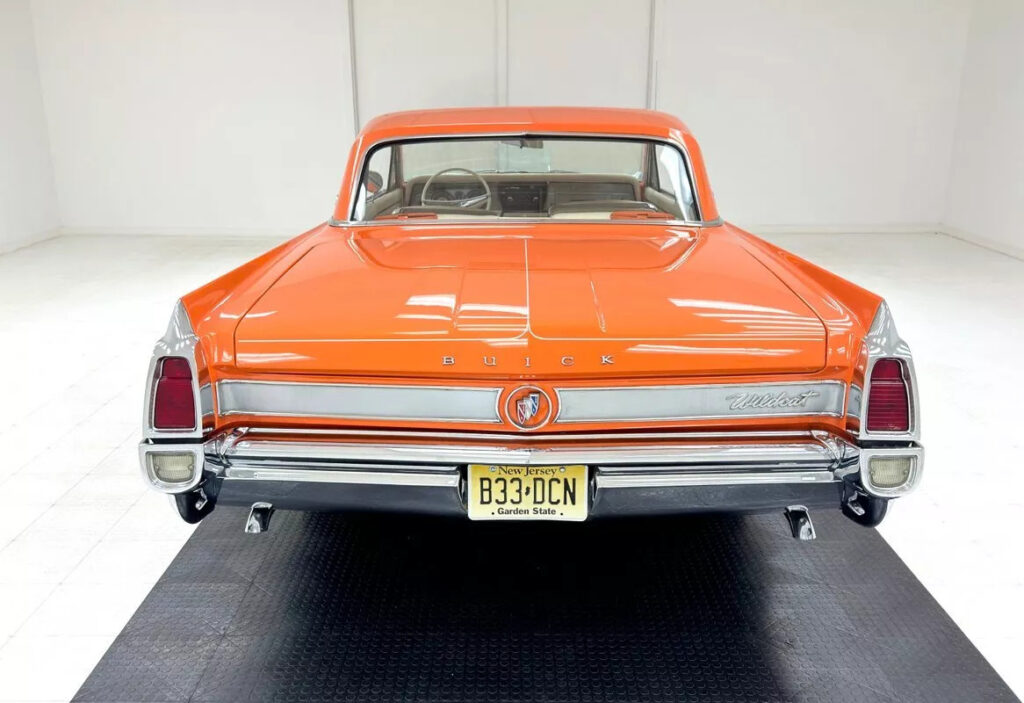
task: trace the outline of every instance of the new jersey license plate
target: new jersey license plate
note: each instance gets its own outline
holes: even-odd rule
[[[586,519],[588,510],[587,466],[582,465],[542,466],[468,465],[468,517],[474,520],[562,520],[581,521]]]

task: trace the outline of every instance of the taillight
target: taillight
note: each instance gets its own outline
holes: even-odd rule
[[[156,430],[194,430],[196,413],[191,369],[186,359],[181,357],[164,357],[158,361],[159,370],[154,393],[153,406],[153,425]]]
[[[868,432],[905,432],[910,430],[909,403],[909,395],[904,375],[903,363],[899,359],[886,358],[876,361],[871,372],[866,423]]]

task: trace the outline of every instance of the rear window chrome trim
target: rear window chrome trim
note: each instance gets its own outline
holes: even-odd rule
[[[461,218],[458,221],[458,226],[471,225],[505,225],[514,226],[518,224],[587,225],[605,225],[609,224],[633,226],[641,225],[671,227],[700,228],[711,228],[725,225],[724,219],[720,217],[710,221],[658,220],[613,220],[577,219],[553,219],[549,217],[504,217]],[[328,226],[339,228],[375,227],[400,225],[401,226],[435,226],[439,224],[451,224],[451,221],[441,220],[436,221],[419,219],[411,220],[398,219],[365,221],[339,220],[332,217],[327,222]]]
[[[711,227],[723,224],[721,217],[711,221],[703,220],[703,206],[694,173],[692,160],[685,144],[658,136],[641,134],[530,131],[463,133],[444,133],[413,136],[381,140],[367,146],[361,153],[359,162],[348,185],[350,193],[345,211],[348,220],[340,221],[332,216],[328,220],[328,225],[338,227],[365,226],[378,226],[388,224],[411,224],[406,219],[364,221],[352,219],[355,211],[361,177],[370,155],[376,150],[390,145],[418,141],[521,138],[588,139],[623,140],[661,144],[675,149],[680,152],[694,198],[698,220],[631,221],[621,220],[582,220],[560,219],[556,223],[615,224],[649,224],[697,227]],[[512,222],[553,222],[550,218],[498,218],[461,219],[459,223],[492,223],[506,219]],[[413,224],[433,226],[429,221],[416,220]],[[439,220],[439,224],[444,224],[444,220]]]

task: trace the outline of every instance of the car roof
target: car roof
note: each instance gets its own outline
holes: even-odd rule
[[[361,131],[362,140],[371,142],[402,137],[445,136],[464,134],[549,133],[641,135],[662,138],[679,137],[690,132],[679,119],[666,113],[641,109],[593,107],[514,107],[510,106],[438,109],[397,112],[382,115],[371,120]]]
[[[372,119],[362,128],[352,147],[332,221],[345,222],[349,219],[354,195],[359,188],[359,174],[363,159],[376,145],[391,141],[421,138],[496,135],[549,134],[615,136],[656,139],[677,144],[689,156],[702,216],[706,222],[717,222],[719,216],[699,146],[688,128],[675,116],[657,111],[640,109],[593,107],[555,107],[505,106],[421,110],[390,113]]]

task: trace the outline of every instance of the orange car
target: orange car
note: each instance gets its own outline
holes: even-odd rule
[[[808,508],[836,508],[869,527],[883,519],[889,500],[909,492],[920,479],[923,460],[913,362],[881,298],[722,221],[716,208],[699,147],[687,128],[672,115],[640,110],[565,108],[484,108],[397,113],[373,119],[355,141],[331,220],[181,298],[151,360],[145,402],[141,468],[153,488],[173,495],[184,520],[197,522],[219,503],[251,506],[246,531],[265,531],[274,509],[395,511],[464,516],[478,520],[578,520],[606,516],[722,511],[779,511],[787,516],[795,537],[812,538]]]

